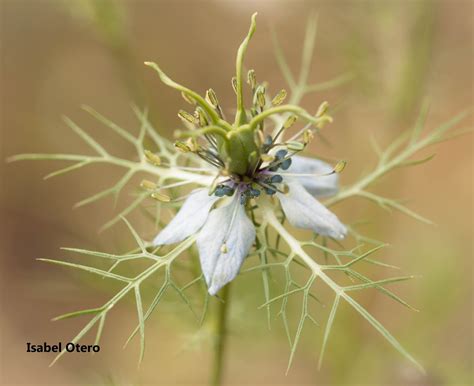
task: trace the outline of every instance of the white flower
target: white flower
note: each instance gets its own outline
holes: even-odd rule
[[[232,196],[221,198],[215,194],[209,195],[209,189],[203,188],[194,190],[186,200],[176,216],[155,238],[154,245],[172,244],[181,241],[197,232],[197,242],[202,270],[211,295],[215,295],[220,289],[236,277],[255,240],[256,233],[253,224],[247,216],[245,203],[248,196],[255,198],[261,194],[250,193],[253,189],[246,189],[244,184],[220,185],[226,191],[219,196]],[[291,165],[286,172],[280,172],[270,176],[281,176],[272,183],[263,183],[267,188],[267,194],[271,195],[275,193],[290,224],[299,228],[309,229],[321,235],[341,240],[346,234],[346,228],[333,213],[326,208],[312,195],[324,196],[336,193],[338,185],[338,175],[332,172],[333,168],[322,161],[305,157],[293,156]],[[278,189],[279,185],[288,187],[286,193]],[[262,181],[268,181],[268,175],[263,174]],[[212,209],[217,202],[219,207]],[[313,174],[322,175],[314,178]]]
[[[311,230],[323,236],[341,239],[346,235],[346,229],[336,216],[321,204],[316,198],[337,193],[338,175],[344,164],[333,167],[321,161],[295,155],[306,148],[316,132],[333,119],[328,115],[328,104],[324,101],[313,115],[297,105],[283,103],[287,92],[282,89],[272,100],[267,93],[267,84],[259,83],[253,69],[247,73],[246,79],[252,93],[251,104],[247,109],[244,103],[244,88],[243,59],[248,43],[255,29],[255,18],[254,14],[249,34],[238,49],[236,75],[231,82],[238,98],[234,118],[228,121],[215,92],[211,89],[207,90],[204,97],[168,77],[156,63],[145,62],[154,69],[165,84],[181,92],[186,102],[193,106],[193,113],[182,110],[177,114],[189,130],[176,132],[177,137],[183,139],[174,143],[179,152],[188,153],[187,162],[194,159],[191,166],[176,166],[174,171],[203,173],[198,176],[200,185],[205,187],[192,191],[175,217],[157,236],[153,243],[157,246],[179,242],[192,235],[196,236],[202,270],[211,295],[215,295],[220,289],[236,277],[256,238],[255,221],[250,221],[246,211],[252,211],[252,219],[258,215],[258,199],[279,203],[290,224],[296,227]],[[173,184],[154,188],[154,184],[148,184],[154,198],[168,200],[172,198],[162,195],[159,191],[173,186]],[[308,123],[288,139],[284,139],[298,118]],[[161,159],[152,157],[149,161],[154,164],[161,164]],[[184,178],[190,183],[196,182],[196,176]],[[208,186],[206,178],[213,178],[213,183]],[[281,210],[277,203],[275,210]],[[273,124],[266,123],[272,118]],[[269,200],[273,196],[279,200]]]

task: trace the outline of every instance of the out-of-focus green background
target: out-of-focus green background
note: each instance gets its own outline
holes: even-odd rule
[[[350,160],[341,184],[350,184],[375,161],[368,138],[373,134],[383,145],[412,123],[424,97],[431,97],[431,111],[426,126],[432,127],[473,105],[473,1],[161,1],[1,0],[1,159],[22,152],[84,152],[83,143],[61,122],[61,115],[68,115],[117,153],[132,154],[127,146],[79,109],[84,102],[126,127],[137,128],[129,103],[150,107],[153,123],[168,136],[180,125],[175,112],[184,105],[179,94],[163,86],[152,71],[141,64],[146,60],[156,60],[173,78],[201,92],[213,86],[227,108],[234,104],[230,83],[236,50],[248,28],[250,14],[259,10],[257,31],[249,49],[246,66],[255,68],[259,78],[268,80],[274,93],[285,84],[273,57],[270,28],[277,32],[292,69],[297,70],[306,17],[312,9],[319,12],[319,29],[311,81],[320,82],[350,71],[355,79],[346,85],[306,97],[302,104],[312,112],[323,99],[339,106],[334,123],[325,131],[333,147],[314,142],[312,149],[316,154]],[[390,214],[358,199],[335,208],[338,215],[348,223],[361,218],[373,220],[363,231],[392,245],[383,255],[384,261],[403,267],[403,274],[421,274],[422,278],[394,289],[422,312],[414,313],[371,291],[359,298],[427,368],[427,375],[419,374],[346,304],[337,316],[322,371],[317,371],[316,361],[323,330],[309,327],[304,334],[291,371],[284,376],[290,348],[276,317],[273,330],[267,331],[264,311],[255,309],[263,300],[259,277],[243,279],[235,289],[225,380],[228,385],[340,385],[465,385],[473,383],[473,242],[473,144],[471,134],[438,146],[434,160],[417,168],[396,172],[374,188],[390,197],[410,198],[409,206],[433,220],[437,226],[426,226],[397,213]],[[1,164],[0,241],[2,310],[1,315],[1,379],[4,384],[138,384],[205,384],[209,365],[209,345],[199,345],[198,327],[185,307],[166,302],[147,325],[147,354],[140,370],[136,370],[137,346],[120,349],[136,319],[132,303],[118,308],[108,317],[100,355],[69,355],[48,369],[52,354],[26,354],[26,342],[67,341],[85,323],[85,319],[51,323],[49,318],[68,311],[96,306],[110,295],[105,281],[93,286],[89,278],[35,261],[37,257],[64,258],[59,246],[70,246],[119,252],[132,246],[122,224],[98,235],[97,230],[113,213],[112,199],[78,210],[71,210],[73,203],[102,187],[116,175],[105,168],[91,169],[44,182],[41,177],[58,166],[48,162]],[[318,320],[324,324],[329,310],[322,308]],[[467,118],[460,127],[472,127],[472,118]],[[374,277],[381,272],[367,270]]]

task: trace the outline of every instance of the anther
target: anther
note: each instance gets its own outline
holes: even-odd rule
[[[347,162],[343,160],[341,161],[339,161],[335,166],[333,170],[334,170],[334,173],[341,173],[345,168],[347,164]]]
[[[271,180],[272,183],[281,183],[283,181],[283,177],[280,175],[273,175],[270,180]]]
[[[184,123],[188,123],[195,124],[196,122],[195,118],[189,113],[183,110],[181,110],[178,112],[178,116]]]
[[[295,141],[290,141],[286,143],[288,149],[292,151],[300,151],[304,149],[305,148],[305,144]]]
[[[314,137],[314,135],[312,131],[308,129],[306,129],[303,133],[303,141],[305,145],[309,143]]]
[[[184,100],[188,103],[192,105],[195,105],[196,104],[195,100],[183,92],[181,92],[181,94]]]
[[[267,154],[261,154],[260,157],[263,162],[267,162],[269,163],[274,161],[275,159],[275,157],[271,155]]]
[[[316,112],[316,117],[321,117],[326,114],[329,107],[329,103],[327,101],[323,101],[325,102],[322,102],[318,109],[317,114]]]
[[[247,78],[247,83],[251,86],[252,90],[255,90],[257,83],[255,73],[256,72],[252,69],[248,71]]]
[[[273,106],[277,106],[281,104],[285,99],[287,95],[287,94],[286,90],[283,89],[279,91],[272,100],[272,102],[271,102]]]
[[[153,190],[152,191],[157,189],[157,185],[151,181],[147,180],[143,180],[140,185],[143,189],[149,190]]]
[[[180,141],[178,141],[174,143],[175,148],[183,153],[187,153],[191,151],[191,149],[184,143]]]
[[[231,79],[233,89],[236,94],[237,94],[237,81],[236,77],[232,77],[232,81]]]
[[[212,89],[208,89],[206,92],[205,97],[206,101],[210,104],[215,108],[219,105],[219,104],[215,91]]]
[[[200,127],[203,127],[208,126],[209,123],[205,114],[202,108],[198,107],[195,112],[194,115],[194,116]]]
[[[293,116],[288,117],[284,124],[283,123],[283,128],[286,129],[290,128],[296,121],[297,120],[297,116],[291,115]]]
[[[288,153],[287,150],[281,149],[282,150],[278,150],[275,154],[276,159],[280,160],[281,159],[285,157]]]
[[[160,157],[149,150],[145,150],[144,153],[146,158],[148,162],[156,166],[159,166],[161,163],[161,159]]]
[[[265,93],[265,89],[264,87],[260,85],[257,89],[255,95],[255,99],[254,104],[256,104],[262,109],[265,107],[266,103]]]
[[[172,199],[168,196],[158,192],[155,192],[151,194],[151,197],[156,200],[162,202],[170,202],[171,200]]]

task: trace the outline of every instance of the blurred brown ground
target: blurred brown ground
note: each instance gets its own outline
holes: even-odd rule
[[[81,0],[1,0],[1,159],[22,152],[84,152],[83,144],[60,120],[66,114],[118,153],[128,154],[127,147],[79,109],[84,102],[126,127],[136,128],[129,103],[151,107],[153,121],[162,133],[179,126],[175,113],[183,104],[178,94],[162,85],[142,61],[155,60],[175,79],[199,91],[212,86],[227,106],[234,104],[230,85],[236,49],[247,30],[250,14],[259,10],[258,27],[245,63],[269,82],[274,92],[284,85],[272,53],[270,26],[276,30],[293,70],[297,70],[306,17],[311,10],[318,10],[320,20],[311,80],[321,82],[349,70],[357,76],[348,84],[304,99],[304,107],[316,106],[324,99],[341,106],[327,135],[334,147],[315,144],[312,150],[322,155],[350,160],[341,182],[349,184],[374,161],[368,138],[372,133],[384,144],[412,123],[425,95],[433,101],[427,127],[432,127],[473,105],[473,2],[469,1],[172,1],[126,1],[117,5],[118,13],[95,22],[88,17]],[[361,218],[373,220],[366,232],[393,245],[383,259],[402,267],[404,273],[422,274],[423,278],[395,288],[422,312],[412,314],[389,300],[369,292],[364,299],[369,308],[427,368],[427,376],[416,373],[369,325],[346,306],[338,313],[322,372],[315,369],[322,331],[308,327],[288,377],[284,375],[290,348],[280,328],[266,331],[264,313],[255,309],[261,297],[260,281],[253,277],[237,287],[242,296],[233,307],[232,334],[226,368],[226,385],[408,385],[465,385],[473,383],[473,242],[473,149],[472,134],[437,146],[434,161],[417,168],[396,172],[375,188],[391,197],[411,198],[410,207],[433,220],[438,226],[428,227],[400,214],[389,214],[359,199],[337,208],[338,215],[349,222]],[[98,235],[97,230],[113,213],[111,200],[78,210],[71,210],[72,204],[112,180],[106,169],[90,169],[44,182],[41,177],[58,166],[48,162],[1,164],[0,220],[1,296],[1,380],[3,385],[74,384],[161,384],[204,384],[207,378],[208,346],[192,351],[180,349],[198,327],[183,307],[176,314],[172,303],[164,305],[147,326],[147,352],[141,370],[136,369],[137,347],[120,350],[136,319],[133,307],[125,306],[108,318],[100,355],[68,355],[52,368],[47,367],[53,355],[25,353],[26,342],[66,341],[83,325],[84,320],[51,323],[50,317],[69,311],[94,306],[108,294],[102,286],[92,287],[78,275],[34,261],[38,257],[62,258],[61,245],[112,251],[124,250],[122,224]],[[471,116],[461,126],[473,127]]]

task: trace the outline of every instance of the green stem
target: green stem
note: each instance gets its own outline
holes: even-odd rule
[[[227,334],[228,330],[227,325],[230,297],[230,290],[231,284],[229,283],[222,289],[221,296],[222,301],[218,303],[215,322],[213,356],[212,371],[210,385],[215,386],[219,386],[222,384],[223,368]]]

